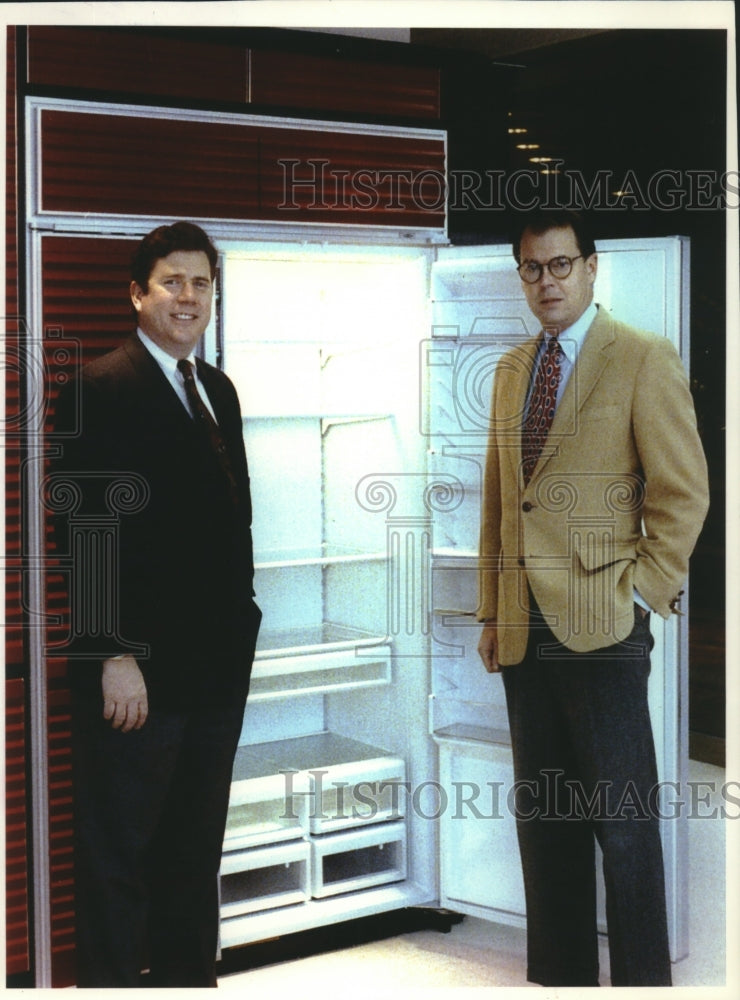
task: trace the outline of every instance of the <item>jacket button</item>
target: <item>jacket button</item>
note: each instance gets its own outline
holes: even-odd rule
[[[524,558],[520,557],[519,559],[518,557],[518,565],[521,567],[525,567],[526,563]]]
[[[522,505],[522,509],[524,512],[528,512],[532,510],[534,505],[529,501],[524,501]]]

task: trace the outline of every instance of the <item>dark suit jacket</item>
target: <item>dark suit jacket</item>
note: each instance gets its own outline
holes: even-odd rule
[[[237,481],[238,503],[230,501],[224,473],[161,369],[136,335],[116,350],[85,367],[78,381],[59,396],[57,426],[62,435],[74,428],[79,432],[65,441],[61,472],[78,485],[82,501],[66,520],[66,545],[70,543],[72,525],[83,530],[112,516],[116,528],[117,566],[110,579],[94,585],[110,594],[113,627],[101,628],[100,617],[91,616],[85,606],[85,585],[96,557],[75,560],[71,592],[73,622],[84,623],[70,639],[70,675],[73,686],[99,692],[101,658],[128,651],[129,644],[144,644],[148,652],[136,656],[146,679],[151,704],[228,700],[247,686],[261,614],[254,603],[250,489],[239,404],[233,385],[221,371],[199,361],[197,370],[216,414]],[[126,485],[116,493],[110,486],[128,482],[135,484],[127,498]],[[83,606],[75,619],[75,602]]]

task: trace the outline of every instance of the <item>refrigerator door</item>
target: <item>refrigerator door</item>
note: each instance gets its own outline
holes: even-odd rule
[[[432,734],[440,749],[440,773],[450,800],[460,805],[441,817],[441,901],[451,908],[505,922],[520,922],[524,913],[523,890],[510,869],[518,864],[518,856],[512,857],[513,819],[506,809],[485,812],[479,803],[459,798],[467,781],[474,789],[484,758],[489,771],[505,783],[511,777],[508,726],[500,676],[485,674],[476,652],[479,630],[474,618],[477,599],[476,555],[482,478],[493,373],[503,352],[538,332],[539,324],[527,308],[509,246],[441,247],[432,268],[432,335],[421,348],[429,402],[423,427],[429,443],[429,473],[431,482],[457,496],[434,520],[432,566],[434,625],[431,640],[432,684],[429,715]],[[660,779],[669,792],[661,809],[672,959],[678,959],[687,953],[687,841],[686,806],[678,802],[686,790],[688,759],[688,673],[687,600],[684,594],[680,616],[655,621],[649,697]],[[672,238],[598,241],[599,262],[594,299],[621,320],[672,339],[688,370],[688,239]],[[481,822],[452,823],[466,804],[470,818],[482,813],[492,849],[495,837],[507,850],[478,851]],[[460,875],[455,858],[466,857],[466,867],[480,858],[481,871]]]

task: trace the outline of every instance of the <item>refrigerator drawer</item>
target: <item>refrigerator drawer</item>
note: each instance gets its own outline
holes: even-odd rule
[[[308,816],[309,832],[319,834],[400,819],[405,815],[406,790],[402,787],[406,772],[404,758],[392,755],[382,748],[331,732],[323,732],[296,738],[265,743],[250,748],[250,752],[261,756],[266,768],[272,768],[273,773],[282,773],[287,794],[300,798],[301,781],[307,782]]]
[[[294,774],[287,777],[270,764],[263,761],[248,748],[240,747],[236,755],[233,771],[223,850],[230,851],[303,837],[308,830],[308,797],[309,783],[306,775]]]
[[[312,834],[324,834],[334,831],[402,819],[405,813],[406,794],[402,786],[405,779],[405,764],[402,758],[386,757],[315,768],[308,772],[310,791],[309,828]]]
[[[312,865],[312,895],[317,899],[405,880],[406,876],[406,830],[404,822],[395,822],[338,834],[331,834],[311,839]]]
[[[232,852],[223,855],[220,873],[220,912],[222,920],[269,909],[303,903],[310,898],[310,848],[308,842],[300,841],[269,848],[254,848],[249,850]]]

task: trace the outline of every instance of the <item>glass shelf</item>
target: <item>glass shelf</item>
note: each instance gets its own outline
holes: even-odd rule
[[[319,624],[279,629],[261,629],[257,645],[256,660],[262,659],[314,653],[350,650],[384,644],[387,638],[358,629],[327,622],[317,623]]]
[[[394,419],[394,415],[389,412],[378,412],[372,409],[365,412],[360,411],[349,413],[344,409],[333,410],[323,407],[313,412],[306,411],[273,413],[269,412],[251,412],[247,410],[246,405],[242,416],[242,424],[246,426],[253,421],[269,421],[281,424],[298,421],[318,421],[328,424],[359,423],[371,422]]]
[[[447,546],[446,548],[441,546],[433,548],[432,553],[432,558],[440,562],[447,560],[457,560],[474,564],[476,567],[480,557],[478,551],[472,548]]]
[[[512,738],[507,730],[467,723],[456,723],[434,731],[434,738],[446,739],[458,741],[500,745],[510,747]]]
[[[324,565],[359,562],[384,561],[387,557],[387,551],[374,551],[370,552],[337,546],[323,545],[315,547],[267,550],[255,553],[255,569],[271,569],[295,566]]]

